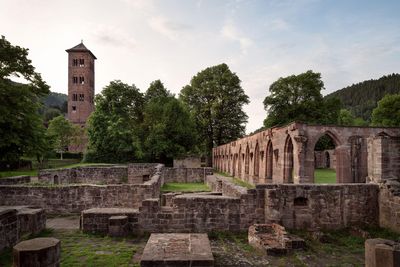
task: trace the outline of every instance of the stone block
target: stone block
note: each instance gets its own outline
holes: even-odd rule
[[[16,267],[43,267],[41,266],[50,267],[56,267],[60,266],[60,262],[61,244],[59,240],[54,238],[36,238],[24,241],[23,241],[14,246],[13,251],[13,266]]]
[[[128,216],[124,215],[120,215],[122,216],[111,216],[108,220],[109,223],[108,228],[108,233],[110,236],[119,237],[126,236],[128,233]]]
[[[192,266],[204,266],[202,267],[214,266],[214,259],[212,254],[209,240],[206,234],[193,234],[172,233],[168,234],[152,234],[149,239],[143,252],[140,264],[141,267],[161,267],[171,266],[178,267],[183,266],[187,267]]]
[[[383,266],[388,267],[400,267],[400,243],[389,240],[377,238],[375,239],[369,239],[365,241],[365,267],[379,267]]]

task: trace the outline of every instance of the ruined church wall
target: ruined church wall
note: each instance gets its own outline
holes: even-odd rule
[[[374,225],[378,225],[379,221],[379,209],[378,205],[379,187],[375,184],[351,184],[329,185],[279,185],[257,186],[258,191],[265,186],[265,218],[266,222],[276,222],[288,228],[297,229],[338,229],[351,226]]]
[[[396,232],[400,232],[400,182],[393,180],[391,181],[385,181],[381,186],[379,194],[379,225],[382,227],[388,228]]]
[[[136,185],[131,184],[111,185],[89,185],[85,184],[65,185],[36,186],[22,185],[6,185],[0,186],[0,205],[14,206],[21,205],[29,205],[44,208],[46,212],[55,214],[66,213],[79,213],[83,210],[98,207],[116,207],[139,208],[143,200],[159,196],[162,180],[159,173],[152,176],[150,180],[142,184]]]
[[[209,175],[213,174],[213,172],[212,168],[171,168],[165,167],[163,170],[164,183],[176,182],[183,183],[191,183],[204,182],[207,175]]]

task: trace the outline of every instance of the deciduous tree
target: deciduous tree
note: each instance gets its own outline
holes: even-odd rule
[[[215,65],[200,72],[192,78],[190,84],[186,86],[181,90],[180,97],[192,112],[198,128],[201,137],[204,141],[203,146],[208,157],[208,164],[211,165],[211,153],[213,146],[217,146],[231,141],[243,136],[245,132],[245,124],[248,118],[246,114],[243,110],[243,105],[249,103],[248,97],[241,86],[241,82],[238,76],[230,70],[226,64]]]
[[[396,127],[400,127],[400,94],[394,94],[392,95],[388,94],[381,99],[378,103],[378,106],[373,110],[372,115],[372,125],[375,126]]]

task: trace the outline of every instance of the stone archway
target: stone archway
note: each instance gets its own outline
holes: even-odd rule
[[[293,183],[294,181],[294,173],[293,175],[294,167],[293,147],[293,143],[292,140],[290,136],[288,136],[286,140],[284,151],[284,167],[283,171],[284,171],[283,175],[283,179],[284,183]]]
[[[272,141],[269,141],[266,149],[265,166],[265,179],[271,183],[272,183],[273,175],[273,148]]]
[[[259,146],[257,142],[255,149],[254,154],[254,177],[256,177],[257,181],[259,176],[260,160],[260,155]]]

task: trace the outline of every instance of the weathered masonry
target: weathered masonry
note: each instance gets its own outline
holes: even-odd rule
[[[218,147],[213,149],[213,167],[217,170],[225,172],[253,184],[278,183],[313,183],[316,158],[315,147],[318,140],[325,135],[333,140],[335,147],[334,151],[329,156],[335,159],[334,164],[338,183],[364,183],[370,181],[380,182],[383,177],[389,178],[400,174],[400,128],[358,127],[325,126],[300,123],[295,122],[284,126],[271,128]]]

